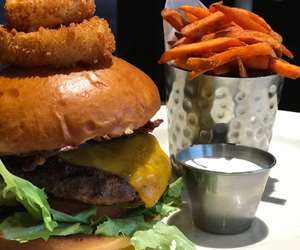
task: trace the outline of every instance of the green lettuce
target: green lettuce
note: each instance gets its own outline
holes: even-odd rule
[[[194,244],[181,233],[176,227],[168,225],[164,223],[160,222],[149,222],[145,221],[141,215],[140,217],[135,217],[124,219],[117,219],[113,220],[109,219],[99,226],[95,233],[100,235],[109,236],[127,236],[131,237],[131,243],[135,248],[136,250],[159,249],[170,249],[173,245],[173,249],[182,250],[194,250],[195,248]]]
[[[24,206],[28,212],[35,220],[39,221],[43,221],[44,225],[49,231],[53,231],[57,224],[52,218],[49,204],[47,200],[47,196],[44,191],[35,186],[29,182],[10,173],[5,167],[0,159],[0,173],[6,185],[3,190],[2,194],[3,198],[9,197],[7,196],[12,193],[16,196],[16,200]]]
[[[75,223],[90,224],[95,220],[97,212],[97,208],[95,207],[93,207],[83,212],[73,216],[63,213],[53,209],[51,209],[51,212],[55,221],[67,223]]]
[[[126,219],[108,219],[104,222],[98,225],[97,229],[95,232],[96,235],[113,236],[117,236],[119,235],[131,237],[131,242],[136,250],[159,249],[195,250],[194,244],[189,240],[175,227],[161,222],[161,220],[177,210],[181,203],[181,195],[183,186],[182,179],[178,179],[175,183],[170,184],[166,192],[156,206],[150,209],[138,209],[134,211]],[[151,221],[145,219],[150,216],[160,216],[160,221],[150,220]]]
[[[70,224],[66,223],[58,223],[54,230],[50,231],[46,228],[44,224],[39,224],[34,220],[30,216],[27,212],[23,212],[21,213],[15,213],[14,216],[9,217],[5,220],[4,220],[0,226],[0,230],[5,239],[10,240],[15,240],[21,243],[25,243],[29,241],[39,239],[48,240],[52,236],[65,236],[77,234],[81,233],[82,234],[91,234],[93,230],[89,225],[83,225],[79,223]]]
[[[0,231],[6,239],[18,241],[22,243],[41,238],[45,240],[52,236],[63,236],[72,235],[80,233],[88,234],[92,234],[94,230],[91,225],[96,216],[96,208],[93,207],[79,214],[72,216],[55,210],[50,208],[45,192],[32,184],[30,182],[11,174],[0,160],[0,173],[6,186],[2,187],[2,198],[11,201],[13,196],[26,209],[27,213],[16,213],[12,216],[5,219],[0,225]]]
[[[178,211],[178,205],[182,204],[181,203],[182,181],[183,180],[179,179],[172,184],[170,184],[167,190],[158,203],[154,207],[149,209],[143,208],[132,209],[131,213],[125,218],[117,219],[113,219],[107,218],[107,220],[99,224],[97,227],[95,234],[99,235],[110,236],[122,235],[125,236],[132,236],[136,231],[140,230],[151,229],[155,223],[153,220],[149,220],[149,218],[154,218],[158,216],[160,220],[166,217],[172,213]],[[148,220],[145,219],[148,218]]]
[[[139,228],[144,227],[146,223],[144,217],[144,216],[130,216],[126,218],[117,219],[113,219],[107,218],[107,220],[97,226],[97,228],[95,232],[96,235],[101,235],[110,237],[112,236],[116,236],[120,235],[125,236],[130,236],[134,234]]]
[[[96,220],[97,209],[93,207],[77,215],[69,215],[55,210],[50,207],[44,190],[38,188],[31,183],[10,173],[0,160],[0,173],[5,184],[2,193],[4,199],[11,200],[14,196],[16,201],[23,205],[27,212],[19,212],[10,217],[6,218],[0,225],[0,231],[5,239],[18,241],[22,243],[37,239],[42,239],[46,240],[53,236],[65,236],[79,234],[109,236],[126,236],[131,237],[131,243],[137,250],[156,249],[183,249],[190,250],[195,249],[192,243],[175,227],[162,223],[161,220],[177,210],[181,203],[182,180],[180,179],[170,185],[158,203],[152,209],[140,208],[133,208],[126,218],[115,219],[105,218],[100,221]]]
[[[166,191],[158,203],[151,209],[149,209],[145,211],[145,215],[149,215],[149,212],[155,215],[159,214],[162,218],[169,216],[170,214],[175,212],[178,211],[181,204],[181,197],[183,186],[183,182],[181,178],[180,178],[171,184],[170,184]]]
[[[135,248],[135,250],[158,249],[166,249],[187,250],[194,250],[195,248],[194,244],[184,236],[184,234],[178,230],[175,226],[170,226],[161,222],[157,222],[151,229],[135,232],[131,239],[131,243]]]

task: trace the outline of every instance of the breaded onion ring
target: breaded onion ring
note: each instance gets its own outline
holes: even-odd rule
[[[18,30],[27,32],[36,30],[40,27],[51,28],[55,27],[60,24],[69,24],[73,22],[80,22],[93,16],[95,12],[95,0],[6,0],[5,7],[6,16],[7,22],[10,27]]]
[[[115,40],[107,21],[98,17],[94,17],[79,24],[72,24],[67,27],[63,26],[58,29],[50,29],[40,28],[38,31],[29,33],[17,32],[14,30],[9,30],[4,26],[0,26],[0,63],[20,66],[25,67],[48,66],[57,67],[70,67],[80,63],[90,65],[103,65],[103,67],[110,66],[112,61],[112,53],[115,49]]]

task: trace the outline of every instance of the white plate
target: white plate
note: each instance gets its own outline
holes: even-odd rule
[[[171,218],[171,222],[177,225],[198,247],[197,249],[245,249],[258,250],[300,250],[300,151],[300,114],[296,113],[280,111],[277,116],[270,151],[276,156],[278,163],[271,173],[271,177],[267,185],[266,191],[257,213],[257,217],[251,229],[242,234],[233,236],[222,236],[205,233],[195,228],[192,224],[189,210],[186,206],[182,211]],[[155,118],[165,119],[163,125],[156,129],[155,134],[159,140],[164,150],[168,153],[168,145],[167,122],[166,108],[162,107]]]

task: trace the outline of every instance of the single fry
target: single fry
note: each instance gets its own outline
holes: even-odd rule
[[[211,59],[215,56],[208,58],[200,58],[194,57],[188,58],[186,63],[188,68],[192,70],[193,71],[201,72],[201,74],[219,67],[229,62],[220,63],[217,64],[214,60]],[[228,61],[230,62],[232,61]]]
[[[188,23],[192,23],[199,20],[199,18],[194,15],[190,13],[186,12],[185,15],[186,15],[186,19]]]
[[[203,74],[201,71],[192,70],[190,73],[189,78],[189,80],[192,80]]]
[[[201,54],[202,59],[203,58],[208,58],[216,54],[216,52],[208,51],[204,52]]]
[[[283,53],[285,55],[290,58],[292,58],[294,57],[292,53],[283,45],[275,39],[270,35],[265,33],[259,32],[258,31],[244,30],[244,31],[239,33],[235,33],[229,34],[230,37],[234,37],[239,39],[244,42],[249,43],[265,42],[270,44],[274,49],[279,51]]]
[[[253,57],[243,61],[246,68],[251,69],[253,69],[266,70],[270,68],[270,60],[271,60],[270,56],[256,56],[254,57]]]
[[[228,24],[228,20],[227,19],[223,13],[218,11],[204,18],[192,23],[185,26],[181,31],[184,37],[185,36],[193,39],[197,39],[202,37],[203,35],[214,32],[219,29],[223,27],[224,25]]]
[[[200,56],[204,53],[208,53],[208,52],[212,53],[221,52],[229,48],[234,47],[241,46],[245,44],[238,39],[234,38],[229,38],[223,37],[225,38],[219,38],[207,41],[200,41],[202,42],[188,44],[173,48],[163,53],[162,57],[160,58],[159,63],[162,64],[175,59],[178,58],[185,58],[189,57]]]
[[[188,14],[188,13],[192,14],[192,15],[197,17],[199,19],[205,18],[206,17],[210,15],[210,14],[209,10],[201,7],[195,6],[193,6],[185,5],[178,8],[186,13],[184,14]]]
[[[237,57],[238,66],[239,70],[239,73],[241,78],[245,78],[248,77],[248,74],[245,67],[243,62],[241,58],[239,57]]]
[[[253,44],[251,43],[264,42],[269,43],[274,49],[279,51],[283,53],[285,55],[290,58],[292,58],[294,57],[291,51],[290,51],[283,45],[271,36],[271,35],[257,31],[245,30],[241,32],[234,32],[230,34],[226,35],[228,36],[237,38],[246,43]]]
[[[229,36],[230,38],[230,34],[238,32],[241,32],[245,30],[240,27],[241,26],[235,25],[231,25],[223,29],[217,31],[213,33],[209,33],[209,34],[203,36],[201,40],[204,41],[213,39],[221,37],[225,37]]]
[[[287,78],[296,79],[300,77],[300,67],[289,63],[281,59],[276,58],[272,58],[270,63],[270,67],[272,71]]]
[[[233,61],[236,61],[239,56],[242,60],[246,60],[253,57],[258,56],[265,55],[272,56],[276,57],[274,50],[269,44],[265,43],[258,43],[252,45],[244,46],[233,48],[224,52],[216,54],[209,58],[197,58],[193,57],[188,59],[187,62],[188,67],[195,71],[199,74],[202,74],[208,71],[210,71],[225,64],[229,63]]]
[[[281,42],[282,44],[283,40],[282,36],[278,33],[274,31],[272,31],[271,30],[270,35],[280,42]]]
[[[231,71],[232,67],[232,64],[230,63],[228,63],[214,69],[212,73],[215,75],[220,76],[218,75],[223,75],[227,74]]]
[[[218,11],[216,7],[215,6],[219,4],[222,5],[223,3],[223,1],[218,1],[220,2],[216,2],[212,4],[209,6],[209,11],[212,13],[216,13],[214,12]]]
[[[165,20],[177,30],[180,31],[185,25],[184,20],[180,14],[176,10],[172,9],[164,9],[161,13],[162,16],[164,20]]]
[[[193,42],[193,39],[187,38],[188,37],[183,37],[177,40],[177,41],[172,44],[172,48],[180,46],[185,44],[189,44]]]
[[[272,37],[280,42],[282,42],[282,37],[271,29],[271,28],[262,18],[255,14],[247,10],[241,8],[237,8],[225,6],[219,3],[216,3],[212,5],[212,9],[222,12],[226,17],[240,26],[245,29],[263,32],[268,34],[272,36]]]
[[[234,8],[232,9],[238,9],[239,12],[237,12],[246,16],[262,26],[267,30],[270,31],[272,31],[272,29],[271,27],[263,18],[256,14],[245,9],[239,8]],[[212,8],[216,11],[219,10],[223,12],[221,9],[230,8],[232,7],[225,6],[221,3],[223,2],[220,2],[212,4]],[[236,11],[238,10],[234,10]]]
[[[292,52],[282,44],[281,45],[281,50],[284,55],[292,59],[293,57],[294,59],[294,56]]]
[[[176,59],[174,62],[175,65],[180,68],[186,70],[191,70],[188,66],[186,62],[187,62],[187,59],[185,58],[181,58],[183,59]]]
[[[290,51],[283,45],[275,39],[270,35],[262,32],[249,30],[244,30],[234,26],[228,28],[221,31],[215,33],[209,37],[207,38],[211,38],[212,36],[217,37],[222,37],[224,36],[236,38],[246,43],[251,44],[260,42],[264,42],[268,43],[276,50],[281,52],[285,55],[290,58],[294,57],[292,52]]]

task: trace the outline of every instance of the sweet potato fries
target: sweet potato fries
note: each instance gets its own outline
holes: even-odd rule
[[[268,23],[261,17],[249,11],[244,9],[225,6],[222,2],[218,2],[211,5],[208,9],[192,6],[182,6],[175,10],[168,10],[168,18],[163,14],[164,19],[180,32],[179,38],[171,43],[170,49],[164,52],[159,61],[160,64],[172,62],[178,67],[192,72],[189,77],[193,78],[204,73],[208,73],[216,75],[231,75],[237,72],[240,77],[247,77],[251,74],[257,76],[264,74],[275,73],[293,79],[300,77],[300,67],[290,64],[280,58],[283,56],[290,58],[294,57],[293,53],[284,46],[282,37],[272,29]],[[174,20],[181,20],[177,24]]]

